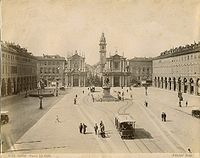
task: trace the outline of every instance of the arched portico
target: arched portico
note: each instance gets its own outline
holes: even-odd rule
[[[183,92],[186,93],[187,93],[188,87],[187,82],[187,78],[184,78],[183,81]]]
[[[166,76],[164,81],[165,83],[165,89],[167,89],[167,77]]]
[[[189,92],[190,94],[194,94],[194,82],[193,78],[190,78],[189,83]]]
[[[178,81],[178,91],[181,92],[181,78],[179,76]]]
[[[168,85],[170,91],[171,89],[171,78],[169,78],[168,81],[169,87]]]
[[[199,97],[200,95],[200,79],[198,78],[196,82],[196,90],[197,88],[196,92]]]
[[[161,77],[161,88],[163,88],[163,84],[164,80],[163,82],[163,77]]]

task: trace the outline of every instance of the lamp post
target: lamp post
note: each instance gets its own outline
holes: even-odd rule
[[[145,85],[145,94],[147,97],[147,91],[148,87],[146,83]]]
[[[39,81],[37,87],[38,92],[39,104],[39,106],[40,104],[39,109],[43,109],[42,104],[43,104],[42,99],[43,101],[42,90],[41,81]]]
[[[43,104],[42,99],[43,101],[43,96],[41,94],[39,97],[40,102],[40,106],[39,109],[43,109],[42,104]]]
[[[57,78],[56,85],[56,98],[58,95],[58,80]]]

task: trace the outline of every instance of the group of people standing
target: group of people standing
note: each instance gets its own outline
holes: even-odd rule
[[[86,131],[87,127],[84,123],[80,123],[79,128],[80,133],[86,134]]]
[[[104,136],[105,138],[105,127],[103,122],[101,120],[100,124],[99,128],[100,126],[100,130],[99,132],[97,123],[95,123],[94,129],[95,131],[96,136],[97,134],[101,134],[103,138]]]
[[[100,125],[98,128],[97,122],[96,124],[95,122],[94,129],[96,135],[99,134],[103,134],[103,132],[105,136],[105,127],[102,121],[101,120]],[[84,123],[80,123],[79,128],[80,133],[86,134],[86,131],[87,127]],[[99,129],[100,126],[100,131],[97,129]]]

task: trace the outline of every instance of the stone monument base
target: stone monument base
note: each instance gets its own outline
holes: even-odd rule
[[[106,86],[104,86],[103,89],[103,96],[101,101],[117,101],[118,99],[114,97],[110,94],[110,87]]]

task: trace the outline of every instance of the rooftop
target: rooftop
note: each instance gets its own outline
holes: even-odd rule
[[[163,52],[162,51],[158,57],[156,57],[156,59],[160,59],[165,58],[176,56],[188,54],[196,52],[199,52],[200,50],[200,42],[196,43],[195,41],[194,44],[190,44],[190,45],[188,44],[184,46],[180,46],[175,48],[173,48],[169,50],[167,50]]]

